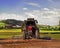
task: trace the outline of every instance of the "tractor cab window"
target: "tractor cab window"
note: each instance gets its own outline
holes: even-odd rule
[[[35,25],[35,21],[27,21],[26,25]]]

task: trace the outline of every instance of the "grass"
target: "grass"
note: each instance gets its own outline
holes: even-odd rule
[[[4,26],[3,27],[6,25],[5,24],[5,23],[0,21],[0,27]]]
[[[0,32],[21,32],[21,29],[0,29]],[[47,33],[45,32],[49,33],[56,32],[60,32],[60,31],[52,31],[48,30],[50,31],[44,30],[40,30],[41,33]]]
[[[21,32],[21,29],[0,29],[0,32]]]
[[[60,32],[60,31],[56,31],[48,30],[50,31],[44,30],[40,30],[41,33],[51,33]]]
[[[47,36],[52,38],[53,39],[60,39],[60,31],[50,31],[44,30],[40,30],[40,34],[41,32],[40,37],[44,37]]]
[[[0,38],[12,38],[13,36],[17,36],[21,35],[21,29],[0,29]],[[60,32],[60,31],[48,31],[40,30],[41,35],[40,33],[40,35],[41,37],[48,36],[52,38],[53,39],[60,39],[60,34],[51,34],[52,32],[56,33],[54,32]],[[44,34],[47,33],[49,34]]]
[[[44,36],[49,37],[53,38],[51,39],[56,39],[60,40],[60,34],[40,34],[40,37],[46,37]]]
[[[60,31],[50,31],[44,30],[40,30],[40,34],[41,32],[40,37],[44,37],[47,36],[52,38],[53,39],[59,39],[60,41]],[[59,33],[59,34],[58,35],[58,33]]]
[[[18,36],[22,34],[19,32],[0,32],[0,38],[12,38],[14,36]]]
[[[12,38],[13,36],[17,36],[21,35],[21,29],[0,29],[0,38]]]

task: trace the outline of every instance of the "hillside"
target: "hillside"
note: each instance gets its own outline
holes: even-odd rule
[[[11,19],[7,19],[7,20],[2,21],[7,24],[15,25],[19,25],[22,26],[20,25],[24,22],[20,20]]]
[[[0,23],[0,28],[9,27],[9,28],[12,27],[10,28],[15,27],[15,29],[18,25],[18,27],[22,25],[23,21],[19,20],[12,19],[9,19],[5,20],[1,20]]]

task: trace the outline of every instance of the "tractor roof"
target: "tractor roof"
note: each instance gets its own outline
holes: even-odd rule
[[[29,18],[26,20],[34,20],[34,18]]]

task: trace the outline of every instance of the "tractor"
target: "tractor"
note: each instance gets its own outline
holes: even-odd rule
[[[40,35],[39,37],[39,28],[37,26],[38,21],[33,18],[27,18],[27,20],[24,20],[22,27],[23,39],[29,39],[34,38],[39,39]]]

